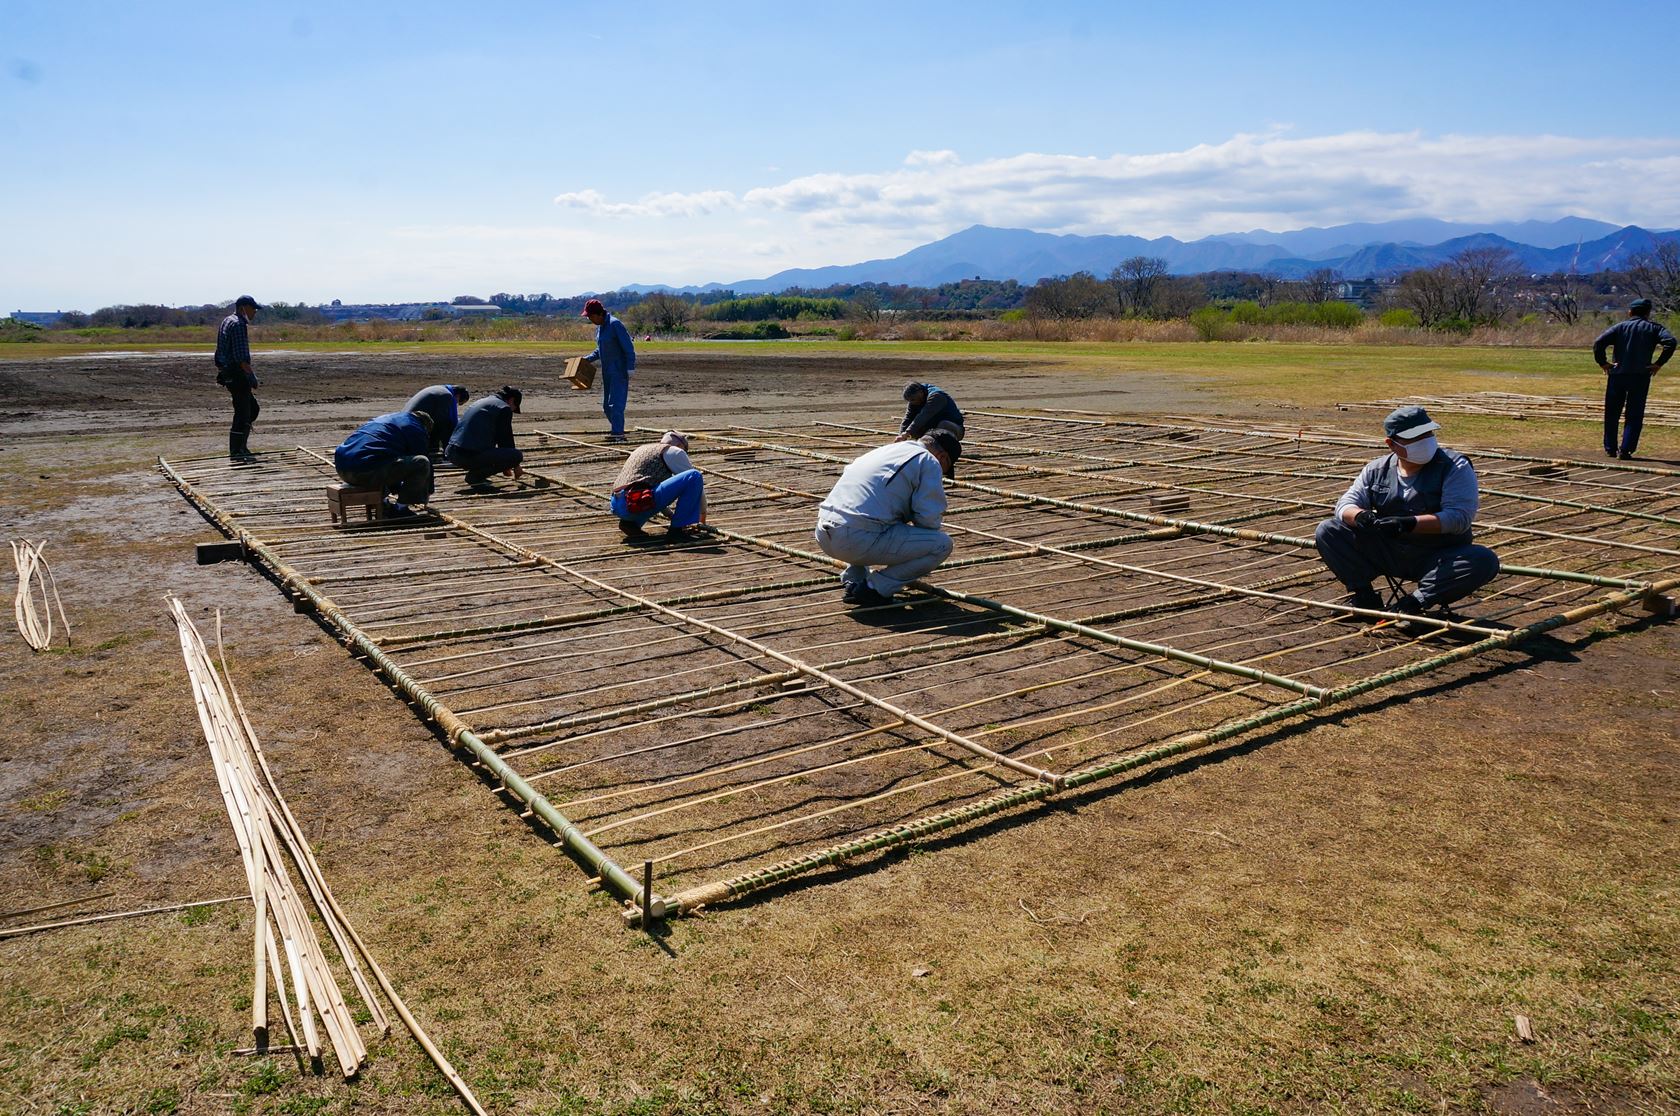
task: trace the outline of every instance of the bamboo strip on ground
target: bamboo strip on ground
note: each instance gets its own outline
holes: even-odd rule
[[[33,651],[45,651],[51,646],[53,634],[53,608],[55,604],[63,627],[67,646],[73,646],[69,626],[51,569],[42,554],[45,540],[39,543],[12,541],[11,546],[17,577],[17,585],[14,598],[14,612],[18,629]],[[38,572],[45,575],[45,581],[39,589],[41,605],[37,611],[35,597]]]

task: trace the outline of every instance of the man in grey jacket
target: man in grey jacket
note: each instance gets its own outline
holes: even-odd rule
[[[959,439],[943,429],[915,441],[897,442],[869,451],[849,464],[819,509],[815,540],[823,553],[849,564],[841,576],[844,602],[856,606],[887,605],[901,588],[937,568],[952,552],[952,540],[940,527],[947,505],[942,479],[952,476],[962,448]]]
[[[1470,458],[1439,446],[1433,433],[1440,428],[1421,406],[1403,406],[1388,415],[1383,424],[1389,453],[1368,463],[1336,505],[1333,517],[1318,524],[1315,541],[1322,560],[1351,593],[1346,603],[1359,608],[1381,610],[1384,602],[1371,585],[1378,575],[1417,583],[1414,590],[1400,594],[1391,606],[1394,611],[1417,615],[1467,596],[1499,574],[1500,561],[1491,549],[1472,543],[1472,524],[1479,507],[1479,485]]]

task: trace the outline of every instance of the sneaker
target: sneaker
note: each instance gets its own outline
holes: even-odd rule
[[[888,606],[895,603],[895,597],[880,594],[867,585],[863,585],[848,591],[844,598],[845,603],[854,607],[873,607]]]
[[[618,524],[621,533],[628,539],[640,539],[646,537],[646,533],[640,524],[624,519],[619,519]]]
[[[416,517],[416,511],[401,502],[387,503],[384,513],[384,519],[403,519]]]
[[[1606,456],[1610,458],[1616,458],[1619,452],[1615,449],[1607,446],[1604,451]]]
[[[1616,455],[1619,460],[1633,460],[1634,458],[1633,451],[1623,450]]]
[[[1350,593],[1344,603],[1353,607],[1371,610],[1383,610],[1384,606],[1382,599],[1372,588],[1368,586]]]
[[[1427,607],[1412,594],[1408,593],[1397,598],[1392,610],[1409,616],[1423,616]],[[1407,634],[1420,635],[1442,630],[1433,625],[1406,620],[1396,622],[1396,627]]]
[[[626,444],[628,440],[627,434],[608,434],[604,440],[606,444]]]
[[[680,541],[697,540],[703,537],[704,533],[697,525],[680,526],[672,526],[667,528],[665,537],[669,541]]]

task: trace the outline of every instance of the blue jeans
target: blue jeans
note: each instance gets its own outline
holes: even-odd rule
[[[690,469],[669,477],[654,488],[654,509],[644,514],[636,515],[629,512],[625,493],[621,491],[613,494],[610,500],[611,513],[621,520],[641,526],[656,514],[675,503],[670,516],[672,526],[676,528],[688,527],[699,523],[703,500],[703,477],[698,469]]]
[[[906,523],[886,526],[877,529],[819,522],[814,534],[818,547],[828,556],[849,563],[840,580],[847,586],[865,585],[884,596],[892,596],[908,583],[924,576],[940,565],[952,552],[952,539],[943,532]],[[869,565],[881,565],[882,569],[870,572]]]
[[[1351,591],[1370,588],[1378,574],[1418,583],[1412,594],[1423,606],[1447,605],[1474,592],[1500,573],[1500,560],[1490,548],[1472,543],[1439,546],[1421,545],[1402,538],[1360,534],[1339,519],[1327,519],[1318,525],[1315,537],[1317,550],[1332,573]]]
[[[610,424],[612,435],[624,435],[625,412],[627,403],[629,380],[629,372],[609,371],[603,367],[601,374],[603,412]]]

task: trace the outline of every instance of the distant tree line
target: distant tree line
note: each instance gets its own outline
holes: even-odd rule
[[[1665,239],[1623,271],[1543,276],[1525,274],[1516,255],[1499,247],[1471,248],[1440,264],[1381,281],[1361,281],[1361,307],[1344,300],[1342,276],[1326,268],[1292,280],[1254,272],[1224,271],[1187,276],[1170,275],[1164,259],[1139,255],[1125,259],[1104,278],[1086,271],[1024,285],[1014,280],[967,279],[928,287],[881,283],[838,284],[820,288],[792,288],[777,294],[741,295],[727,288],[684,294],[668,291],[617,291],[598,295],[636,331],[680,335],[695,322],[878,321],[886,318],[937,321],[1007,316],[1049,322],[1110,318],[1189,320],[1203,336],[1216,336],[1223,325],[1296,324],[1352,329],[1372,309],[1386,322],[1459,333],[1529,315],[1569,325],[1605,307],[1618,309],[1634,297],[1649,297],[1662,318],[1680,313],[1680,243]],[[53,329],[212,326],[231,311],[231,303],[188,307],[136,304],[63,315]],[[497,293],[486,298],[456,295],[454,305],[496,305],[507,315],[578,317],[589,296]],[[311,323],[329,320],[312,306],[274,302],[263,305],[266,320]]]

